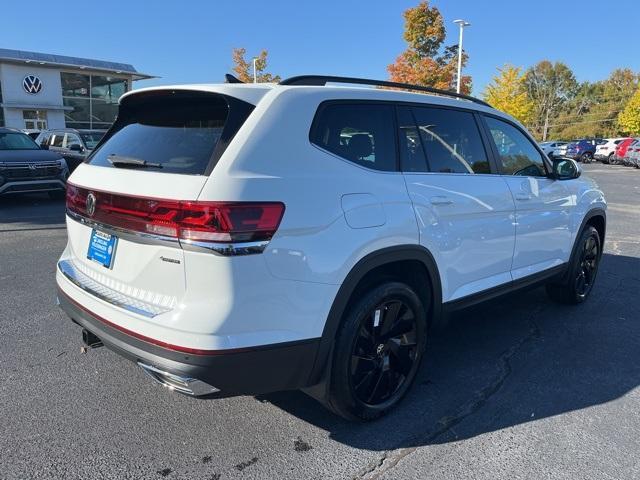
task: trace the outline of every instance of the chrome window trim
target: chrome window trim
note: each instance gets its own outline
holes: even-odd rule
[[[197,252],[211,253],[220,256],[242,256],[263,253],[270,240],[246,242],[230,242],[226,243],[194,241],[152,234],[133,231],[111,226],[103,223],[97,222],[67,209],[67,216],[71,219],[91,228],[95,228],[123,239],[137,243],[145,244],[160,245]]]

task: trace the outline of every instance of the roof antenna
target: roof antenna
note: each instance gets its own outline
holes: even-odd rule
[[[241,83],[245,83],[233,75],[228,73],[226,74],[225,75],[225,83],[234,84]]]

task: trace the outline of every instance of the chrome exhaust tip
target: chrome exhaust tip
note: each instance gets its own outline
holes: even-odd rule
[[[137,363],[142,369],[146,373],[157,383],[174,391],[187,395],[197,397],[212,394],[220,391],[219,389],[208,384],[200,380],[167,372],[139,361]]]

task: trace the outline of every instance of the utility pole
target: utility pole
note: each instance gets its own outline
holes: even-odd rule
[[[452,22],[458,24],[459,28],[458,58],[457,74],[456,91],[459,94],[461,90],[462,62],[463,48],[463,34],[464,28],[472,24],[461,19],[457,19]]]
[[[254,57],[252,58],[253,68],[253,83],[257,83],[257,77],[256,62],[258,58],[259,57]]]

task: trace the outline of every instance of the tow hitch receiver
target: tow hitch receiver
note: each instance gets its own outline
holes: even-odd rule
[[[82,329],[82,337],[83,345],[81,348],[81,353],[86,353],[89,348],[98,348],[103,346],[103,342],[97,336],[85,329]]]

